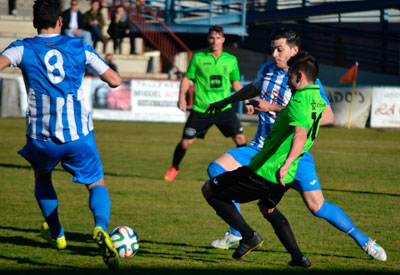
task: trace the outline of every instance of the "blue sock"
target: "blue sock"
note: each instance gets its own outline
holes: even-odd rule
[[[208,175],[210,178],[210,179],[222,174],[227,171],[221,166],[221,165],[215,162],[212,162],[209,166],[207,170]],[[230,227],[229,232],[234,235],[238,237],[241,237],[241,233],[232,227]],[[240,208],[240,204],[235,202],[236,201],[232,201],[239,213],[241,213]]]
[[[107,230],[109,222],[110,214],[110,205],[111,205],[108,192],[106,187],[102,185],[96,185],[91,188],[89,196],[89,206],[92,212],[94,217],[95,227],[101,226],[105,232],[109,232]]]
[[[241,233],[234,228],[232,227],[231,226],[229,230],[231,234],[237,237],[242,237]],[[235,206],[239,213],[241,213],[240,206],[240,204],[236,202],[233,199],[232,202]]]
[[[323,204],[319,210],[313,215],[322,218],[326,220],[333,225],[338,229],[344,232],[352,237],[361,248],[369,241],[369,237],[365,235],[354,225],[350,219],[341,208],[335,205],[331,204],[324,200]]]
[[[58,213],[58,203],[57,196],[51,181],[45,182],[41,182],[35,181],[35,196],[39,206],[46,221],[50,229],[50,234],[53,239],[55,239],[64,235],[64,231],[59,222]]]
[[[215,162],[213,162],[208,166],[207,171],[208,175],[210,179],[211,179],[218,176],[218,175],[222,174],[227,171],[219,164]]]

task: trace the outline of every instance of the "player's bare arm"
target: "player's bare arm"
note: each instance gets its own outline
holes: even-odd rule
[[[294,127],[294,135],[292,141],[290,150],[288,155],[283,165],[277,170],[276,175],[277,182],[284,186],[286,185],[283,181],[282,179],[286,176],[289,168],[293,161],[297,159],[300,155],[301,154],[306,142],[307,138],[307,129],[303,127],[298,126]]]
[[[118,73],[117,73],[113,70],[109,68],[108,70],[101,75],[101,79],[107,83],[110,87],[115,88],[121,85],[121,81],[122,81]]]
[[[214,114],[219,112],[225,107],[229,104],[241,101],[248,99],[253,98],[258,95],[259,95],[260,91],[255,87],[251,84],[249,84],[240,89],[240,90],[229,97],[217,102],[210,104],[207,110],[206,109],[206,114]]]
[[[186,95],[189,89],[190,85],[190,80],[188,77],[184,76],[181,82],[180,86],[180,90],[178,104],[178,108],[183,111],[186,111],[187,104],[186,99]]]
[[[0,72],[3,71],[3,70],[11,65],[11,61],[10,60],[7,56],[3,55],[0,55]]]

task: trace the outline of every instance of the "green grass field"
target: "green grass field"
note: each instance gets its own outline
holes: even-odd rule
[[[242,206],[244,218],[264,237],[264,245],[241,261],[231,259],[232,250],[219,250],[211,248],[209,244],[214,239],[223,235],[227,227],[202,198],[200,188],[207,178],[206,169],[209,163],[222,153],[233,147],[233,141],[223,138],[216,128],[212,128],[205,140],[199,140],[193,144],[182,163],[179,176],[173,183],[163,182],[163,175],[170,166],[173,151],[181,135],[183,124],[172,124],[95,121],[96,139],[104,167],[105,177],[112,203],[110,229],[119,225],[129,225],[137,231],[141,239],[141,246],[137,255],[132,258],[123,260],[118,274],[126,271],[136,274],[239,274],[246,272],[248,274],[334,273],[351,274],[400,273],[400,217],[398,208],[400,204],[400,131],[391,130],[323,128],[312,150],[325,197],[329,202],[339,205],[350,217],[360,230],[380,243],[386,250],[388,257],[386,262],[371,260],[355,243],[351,238],[334,228],[325,221],[313,216],[309,213],[297,192],[291,190],[287,192],[279,206],[290,222],[300,247],[313,263],[311,270],[290,267],[286,264],[290,257],[278,240],[271,227],[259,213],[255,202]],[[56,251],[39,237],[39,227],[43,220],[34,196],[33,172],[29,165],[17,152],[25,143],[25,121],[21,119],[0,119],[0,206],[2,215],[0,221],[0,273],[84,273],[109,274],[90,235],[93,228],[92,216],[88,206],[88,193],[82,185],[71,183],[72,177],[58,166],[53,174],[53,182],[58,194],[60,219],[65,229],[68,246],[65,251]],[[256,129],[256,125],[247,125],[245,129],[246,137],[250,140]]]

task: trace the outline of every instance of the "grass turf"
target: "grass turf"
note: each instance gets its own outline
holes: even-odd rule
[[[211,248],[209,244],[213,239],[222,237],[227,227],[201,197],[200,188],[207,178],[206,169],[209,163],[222,153],[233,147],[233,142],[223,137],[214,126],[205,139],[196,141],[188,151],[175,181],[171,183],[163,181],[163,176],[170,166],[173,151],[181,135],[182,124],[174,124],[95,121],[96,139],[104,167],[105,179],[112,203],[110,229],[119,225],[128,225],[136,230],[141,239],[141,245],[137,255],[129,259],[123,259],[118,273],[126,271],[138,274],[198,274],[206,272],[212,274],[297,274],[301,273],[352,274],[400,273],[400,220],[399,216],[400,194],[399,181],[400,131],[392,130],[323,128],[311,151],[315,160],[318,174],[326,199],[342,208],[363,233],[378,241],[386,250],[388,257],[386,262],[371,260],[350,237],[336,229],[325,221],[310,215],[297,192],[288,190],[278,208],[289,220],[300,247],[313,263],[311,270],[290,267],[286,264],[290,257],[278,240],[271,227],[260,215],[255,202],[242,205],[243,214],[249,224],[263,236],[265,241],[262,247],[238,261],[231,258],[232,250],[220,250]],[[109,274],[90,235],[93,228],[93,219],[88,206],[88,193],[82,185],[71,183],[71,176],[58,165],[53,174],[53,182],[58,195],[60,219],[65,230],[68,246],[65,251],[57,251],[39,237],[39,227],[43,219],[34,197],[33,173],[28,163],[16,153],[25,143],[25,123],[23,119],[0,119],[0,206],[2,213],[0,224],[0,273],[86,273]],[[249,140],[254,134],[256,125],[247,125],[244,130]]]

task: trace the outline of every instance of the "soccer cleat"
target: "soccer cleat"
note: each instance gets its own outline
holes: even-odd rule
[[[364,252],[365,252],[372,258],[382,261],[386,261],[387,257],[385,250],[374,240],[370,239],[365,245],[363,248]]]
[[[238,237],[232,234],[228,231],[229,232],[226,232],[224,237],[222,239],[218,239],[211,242],[211,246],[212,246],[215,248],[224,249],[228,249],[232,246],[238,244],[239,244],[239,242],[242,238],[243,237]]]
[[[258,247],[264,242],[262,237],[256,232],[254,232],[254,237],[248,240],[243,239],[239,241],[239,246],[234,252],[232,255],[233,258],[238,259],[239,259],[245,256]]]
[[[287,263],[289,264],[287,265],[294,266],[299,266],[305,268],[310,268],[312,265],[311,261],[305,256],[303,255],[301,259],[299,260],[293,260],[293,259]]]
[[[119,256],[117,251],[114,247],[111,239],[107,233],[99,226],[98,226],[94,228],[93,233],[93,238],[96,242],[102,251],[103,255],[103,260],[107,266],[111,269],[115,269],[118,268],[119,264]]]
[[[50,233],[50,229],[46,221],[41,226],[41,230],[40,228],[42,238],[43,238],[51,243],[52,245],[53,246],[59,250],[62,250],[66,248],[67,244],[65,237],[65,235],[62,236],[57,238],[58,239],[52,239]]]
[[[163,180],[172,182],[178,174],[179,172],[175,167],[171,167],[166,173]]]

